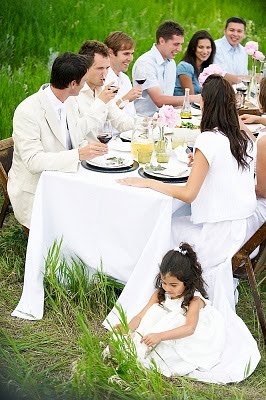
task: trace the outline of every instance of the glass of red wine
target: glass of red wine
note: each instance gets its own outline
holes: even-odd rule
[[[147,74],[146,69],[144,65],[137,65],[134,72],[134,79],[140,86],[145,83],[145,82],[147,78]],[[140,99],[144,99],[143,95],[137,98]]]
[[[110,121],[108,120],[107,120],[99,127],[97,135],[97,139],[102,143],[107,144],[112,138],[112,126]],[[106,157],[104,154],[104,158],[106,161]]]

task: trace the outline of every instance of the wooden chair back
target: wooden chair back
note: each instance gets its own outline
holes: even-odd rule
[[[9,197],[7,191],[7,179],[8,173],[11,167],[13,155],[13,148],[14,144],[12,138],[8,138],[6,139],[0,140],[0,187],[2,188],[3,196],[3,201],[2,206],[0,212],[0,228],[2,228],[4,220],[8,210],[10,203]]]
[[[255,304],[256,310],[263,335],[265,344],[266,344],[266,323],[262,305],[258,290],[258,286],[255,277],[255,275],[262,273],[266,268],[266,221],[252,236],[235,254],[232,258],[232,265],[233,273],[238,274],[236,273],[244,267],[247,275],[252,294]],[[260,247],[259,252],[257,256],[253,259],[249,258],[252,253],[259,245]],[[261,283],[266,279],[266,275],[260,282]]]

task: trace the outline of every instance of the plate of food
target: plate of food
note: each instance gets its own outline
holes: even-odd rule
[[[91,160],[86,160],[87,165],[97,166],[95,167],[107,169],[109,168],[112,169],[130,167],[134,162],[132,156],[124,157],[120,157],[116,156],[109,154],[111,155],[97,157]]]
[[[186,166],[182,165],[182,166],[177,165],[176,167],[168,167],[170,166],[165,167],[160,164],[159,164],[155,166],[150,164],[146,164],[143,169],[145,174],[151,177],[161,178],[166,180],[169,179],[185,179],[185,181],[188,177],[190,172],[190,168],[186,165]]]

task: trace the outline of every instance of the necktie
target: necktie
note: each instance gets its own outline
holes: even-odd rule
[[[66,111],[64,107],[62,107],[58,109],[60,124],[62,136],[64,138],[65,142],[65,147],[69,150],[73,148],[70,136],[67,120],[66,113]]]

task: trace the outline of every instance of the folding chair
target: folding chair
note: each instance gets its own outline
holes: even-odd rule
[[[10,205],[10,201],[7,190],[7,179],[8,171],[10,170],[12,162],[13,152],[13,138],[9,138],[7,139],[0,140],[0,187],[2,188],[3,194],[3,202],[0,213],[0,228],[2,228],[5,217],[8,211],[8,209]]]
[[[263,272],[266,268],[266,221],[253,235],[235,254],[232,258],[232,264],[233,274],[236,273],[236,277],[239,270],[244,267],[246,272],[254,301],[256,310],[263,335],[265,344],[266,344],[266,323],[262,305],[258,291],[257,281],[256,283],[255,275]],[[252,253],[259,245],[260,247],[259,252],[257,256],[253,259],[249,258]],[[265,276],[260,283],[266,279],[266,276]]]

